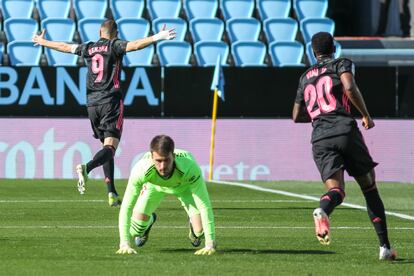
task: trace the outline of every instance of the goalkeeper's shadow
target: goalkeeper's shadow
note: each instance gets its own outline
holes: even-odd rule
[[[236,248],[226,248],[222,249],[218,248],[216,253],[244,254],[248,253],[253,254],[276,254],[299,255],[322,255],[335,254],[337,253],[332,251],[316,250],[298,250],[288,249],[284,250],[278,249],[258,249]],[[174,252],[178,253],[179,252],[194,252],[194,249],[186,248],[172,248],[168,249],[163,249],[160,251],[166,252],[170,252],[170,253]]]

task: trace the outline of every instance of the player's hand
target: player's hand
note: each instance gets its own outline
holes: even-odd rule
[[[214,247],[211,247],[207,246],[203,248],[198,250],[193,254],[197,255],[211,255],[215,253],[216,251]]]
[[[46,31],[44,28],[40,34],[34,33],[32,40],[35,43],[34,46],[42,45],[42,42],[46,40],[44,38]]]
[[[118,254],[122,254],[120,255],[127,254],[137,254],[137,251],[132,248],[131,248],[129,244],[121,244],[119,250],[115,253]]]
[[[370,129],[374,127],[375,125],[375,124],[370,116],[363,116],[362,119],[362,126],[366,129]]]
[[[166,29],[166,25],[164,24],[160,32],[159,32],[153,36],[153,41],[158,42],[156,41],[167,40],[175,39],[176,35],[175,29]]]

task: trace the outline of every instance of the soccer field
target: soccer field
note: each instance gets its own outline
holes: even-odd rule
[[[414,216],[414,185],[394,183],[378,183],[387,211],[408,215],[406,219],[388,215],[388,222],[391,242],[398,252],[398,259],[393,262],[379,262],[377,238],[365,211],[348,207],[337,208],[332,217],[332,244],[326,247],[320,245],[314,236],[312,211],[319,204],[313,200],[212,183],[208,185],[215,213],[218,251],[214,256],[194,256],[192,248],[187,237],[188,232],[186,213],[175,198],[168,196],[157,211],[158,219],[152,230],[148,243],[134,255],[115,255],[119,243],[117,225],[119,209],[107,207],[104,183],[96,181],[88,182],[87,193],[82,196],[76,192],[75,181],[61,180],[0,180],[0,274],[5,275],[168,275],[302,275],[414,275],[414,221],[409,219]],[[259,187],[319,197],[323,190],[322,184],[299,182],[253,182]],[[349,183],[346,190],[347,194],[345,202],[364,206],[364,200],[355,183]],[[118,181],[119,190],[122,195],[127,181]]]

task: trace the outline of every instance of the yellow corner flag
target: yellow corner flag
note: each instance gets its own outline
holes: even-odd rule
[[[212,179],[213,172],[214,154],[215,129],[216,122],[217,108],[217,102],[219,96],[223,101],[225,100],[224,95],[224,77],[223,70],[221,66],[221,55],[219,54],[217,58],[216,66],[215,67],[213,79],[212,83],[211,88],[214,92],[213,102],[212,117],[211,139],[210,150],[209,173],[209,181],[213,180]]]

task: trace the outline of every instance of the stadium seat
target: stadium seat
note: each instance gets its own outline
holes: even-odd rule
[[[104,22],[104,19],[95,18],[87,19],[89,18],[85,18],[78,21],[78,29],[82,42],[95,41],[99,40],[99,32],[101,24]]]
[[[37,0],[37,7],[39,11],[39,14],[41,19],[52,18],[68,18],[68,17],[70,10],[70,0]]]
[[[269,43],[275,41],[294,41],[298,30],[298,25],[297,21],[291,18],[270,18],[266,20],[265,19],[263,28],[267,39]]]
[[[116,21],[118,26],[119,36],[122,39],[126,40],[131,41],[142,38],[147,37],[149,33],[150,28],[150,24],[146,19],[140,18],[124,18]]]
[[[176,38],[173,40],[180,41],[184,41],[187,30],[187,22],[184,20],[180,18],[158,18],[152,21],[152,29],[153,33],[157,33],[161,30],[164,25],[166,25],[168,29],[173,28],[175,29],[176,33]]]
[[[274,41],[269,46],[269,53],[271,57],[273,65],[278,67],[287,66],[305,66],[301,62],[304,52],[303,45],[296,41]]]
[[[230,42],[241,41],[257,41],[259,37],[261,27],[260,23],[257,19],[253,18],[231,18],[226,23],[226,29],[229,36]]]
[[[191,55],[191,46],[189,43],[182,41],[176,41],[163,41],[157,44],[157,53],[159,57],[160,65],[163,66],[190,66],[189,62]]]
[[[335,25],[334,21],[328,18],[309,18],[302,20],[300,23],[300,27],[302,35],[304,39],[305,44],[309,42],[314,34],[318,32],[327,32],[333,35],[335,29]]]
[[[37,32],[39,28],[38,24],[35,20],[27,18],[10,18],[4,21],[4,29],[7,39],[9,42],[18,40],[19,41],[32,41],[33,34]]]
[[[248,18],[252,17],[253,12],[254,8],[254,0],[224,0],[220,1],[220,7],[223,13],[224,18],[226,21],[231,18]]]
[[[256,0],[256,6],[259,12],[260,17],[263,21],[270,18],[288,18],[291,7],[291,3],[290,0]]]
[[[194,52],[197,62],[199,66],[215,66],[216,64],[219,53],[221,56],[222,65],[227,65],[227,60],[229,53],[229,49],[228,45],[224,42],[220,41],[219,42],[215,41],[200,41],[194,44]]]
[[[45,48],[45,55],[49,66],[76,66],[77,62],[78,56],[70,53],[65,53],[53,50],[49,48]]]
[[[128,52],[124,58],[123,61],[124,61],[124,65],[129,67],[142,66],[151,66],[151,65],[155,50],[154,49],[154,45],[150,45],[145,48],[141,49],[137,51]]]
[[[4,48],[5,48],[3,43],[0,42],[0,65],[4,62],[2,62],[3,60]]]
[[[144,10],[145,5],[145,1],[143,0],[110,0],[110,6],[115,20],[118,20],[124,18],[141,18]]]
[[[76,27],[74,22],[70,19],[68,18],[48,18],[41,21],[41,29],[45,29],[46,31],[46,39],[57,41],[72,41],[75,31]]]
[[[186,13],[189,20],[191,20],[195,18],[214,18],[216,14],[218,7],[218,1],[216,0],[184,0],[184,9]]]
[[[224,22],[217,18],[195,18],[190,21],[190,30],[192,37],[194,43],[202,40],[209,41],[221,41],[222,36],[224,32]]]
[[[3,19],[14,18],[31,18],[31,16],[33,12],[34,5],[34,1],[32,0],[2,0],[0,1],[3,17]]]
[[[181,8],[181,1],[179,0],[147,0],[147,8],[149,12],[151,19],[153,20],[157,18],[178,18]]]
[[[306,54],[308,58],[310,65],[313,65],[317,62],[312,49],[311,42],[308,42],[306,45]],[[334,41],[336,48],[336,50],[334,56],[335,58],[339,58],[341,55],[342,49],[341,44],[340,44],[336,41]]]
[[[73,0],[73,6],[77,17],[77,21],[85,18],[101,18],[101,19],[105,18],[105,14],[107,9],[107,1],[105,0]]]
[[[264,61],[266,54],[266,46],[262,42],[256,41],[239,41],[231,44],[231,51],[234,59],[235,65],[240,67],[251,66],[265,66]]]
[[[41,57],[42,47],[33,45],[33,42],[29,41],[13,41],[7,44],[7,49],[10,59],[10,64],[14,66],[38,66]]]
[[[306,18],[325,18],[328,7],[328,0],[294,0],[294,9],[296,13],[298,20],[300,21]]]

